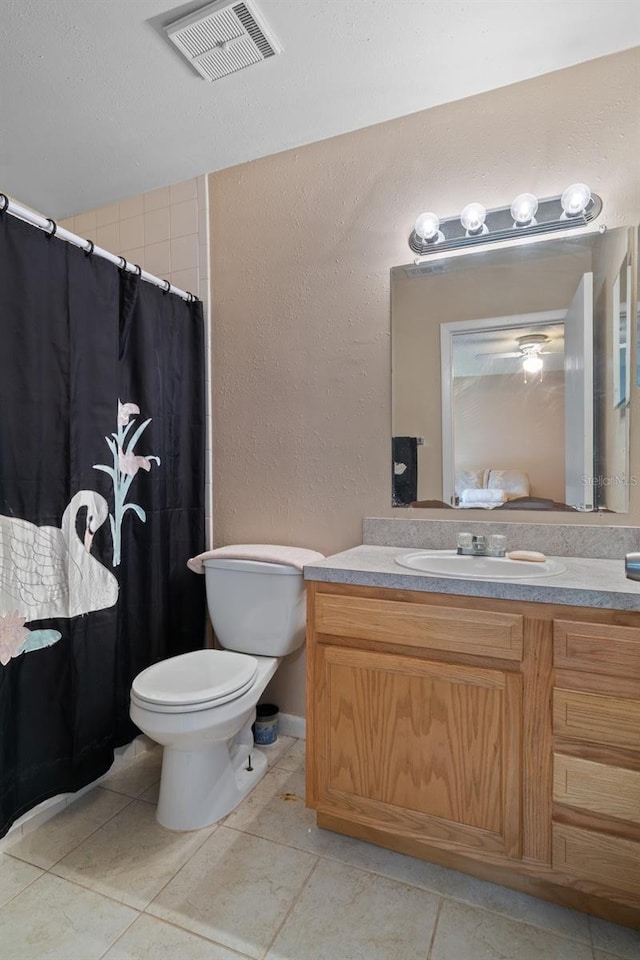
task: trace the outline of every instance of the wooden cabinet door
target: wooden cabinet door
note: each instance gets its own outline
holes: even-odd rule
[[[318,811],[337,814],[425,840],[454,842],[519,858],[521,854],[521,790],[522,680],[519,674],[319,644],[314,653],[316,660],[315,754],[318,767]]]

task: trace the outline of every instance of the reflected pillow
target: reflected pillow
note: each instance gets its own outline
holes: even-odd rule
[[[457,471],[455,477],[455,492],[457,496],[461,496],[465,490],[470,489],[486,488],[489,471],[485,469],[468,469]]]
[[[518,497],[530,495],[530,487],[528,475],[522,471],[509,469],[501,470],[496,470],[492,469],[489,473],[488,487],[491,489],[500,489]]]

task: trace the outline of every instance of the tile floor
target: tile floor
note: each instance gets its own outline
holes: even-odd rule
[[[316,828],[315,815],[304,807],[304,742],[283,737],[269,751],[270,771],[249,797],[219,825],[191,833],[173,833],[156,825],[155,810],[161,755],[157,748],[106,776],[98,786],[0,854],[0,960],[312,960],[628,960],[640,959],[640,933],[427,863]]]

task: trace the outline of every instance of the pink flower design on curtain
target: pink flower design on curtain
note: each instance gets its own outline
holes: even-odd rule
[[[118,451],[119,464],[120,470],[124,475],[135,476],[139,468],[141,468],[148,472],[151,470],[151,459],[157,460],[157,458],[138,456],[132,453],[125,453],[119,446]]]
[[[120,427],[128,426],[131,415],[140,413],[140,408],[135,404],[130,402],[123,404],[118,399],[118,405],[117,426]]]
[[[28,637],[30,632],[25,626],[25,619],[16,611],[0,618],[0,664],[5,665],[10,661],[12,657],[16,656]]]

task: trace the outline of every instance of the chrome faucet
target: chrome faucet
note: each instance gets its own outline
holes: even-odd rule
[[[488,544],[486,536],[476,535],[472,535],[472,549],[475,554],[485,554],[488,548]]]
[[[483,535],[473,535],[461,533],[458,538],[457,554],[467,556],[496,557],[504,557],[506,552],[505,545],[505,538],[500,535],[493,536],[489,538]]]

